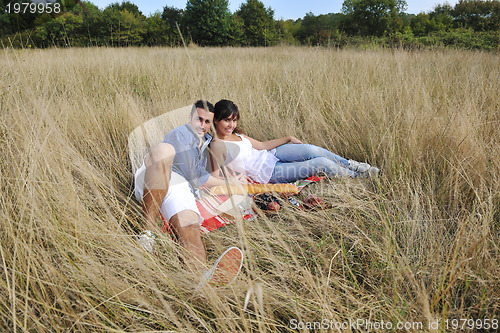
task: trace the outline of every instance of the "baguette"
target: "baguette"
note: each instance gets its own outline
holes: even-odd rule
[[[234,194],[257,194],[269,192],[282,193],[287,194],[291,194],[295,195],[299,193],[298,188],[291,184],[252,184],[236,185],[232,184],[234,185],[230,185],[231,193]],[[227,186],[223,185],[218,185],[209,189],[215,195],[224,195],[229,194]]]

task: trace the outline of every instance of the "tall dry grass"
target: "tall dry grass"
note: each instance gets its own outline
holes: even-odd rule
[[[456,318],[499,319],[500,297],[499,219],[500,215],[500,97],[499,57],[493,54],[457,51],[435,52],[363,51],[284,47],[263,49],[229,48],[170,48],[0,50],[0,205],[0,307],[2,331],[175,331],[180,332],[293,331],[292,319],[302,322],[365,320],[380,322],[422,323],[427,332],[429,322]],[[188,104],[202,97],[214,102],[222,98],[233,99],[240,107],[245,132],[261,140],[292,134],[306,142],[324,146],[344,156],[378,165],[384,171],[380,180],[328,180],[305,190],[320,194],[335,205],[330,211],[300,212],[287,209],[274,216],[228,226],[204,237],[211,261],[228,245],[244,246],[246,258],[242,275],[229,287],[210,292],[204,302],[192,298],[192,282],[179,259],[179,247],[166,236],[161,238],[158,253],[152,256],[138,248],[134,236],[143,223],[139,206],[132,198],[133,177],[127,158],[127,133],[151,117]],[[420,326],[414,324],[408,331],[418,331]]]

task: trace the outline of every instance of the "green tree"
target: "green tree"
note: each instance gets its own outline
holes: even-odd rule
[[[7,34],[21,32],[25,30],[32,29],[35,27],[35,23],[38,18],[44,14],[36,10],[36,12],[31,14],[30,10],[26,10],[26,12],[14,13],[14,3],[26,3],[30,0],[4,0],[0,2],[0,32]],[[11,14],[6,12],[6,5],[10,5]],[[23,9],[23,6],[20,8]]]
[[[453,27],[453,23],[452,8],[449,4],[446,3],[441,5],[436,5],[433,11],[429,13],[430,21],[430,26],[427,32],[442,31],[447,31]]]
[[[166,31],[165,30],[167,42],[170,45],[180,44],[181,40],[179,33],[180,29],[181,33],[185,33],[184,26],[183,28],[182,23],[183,11],[174,7],[165,6],[161,15],[163,22],[165,23]],[[177,27],[179,25],[179,29]]]
[[[276,22],[276,29],[278,38],[281,42],[292,45],[299,44],[299,42],[295,36],[300,28],[302,22],[296,21],[290,19],[286,20],[281,19]]]
[[[245,43],[244,28],[244,22],[239,16],[235,15],[231,15],[231,17],[230,34],[231,38],[228,44],[228,45],[237,46],[244,45]]]
[[[66,12],[56,18],[46,22],[43,25],[36,27],[34,39],[38,45],[44,47],[56,45],[57,46],[81,46],[83,42],[81,38],[84,26],[82,17],[74,14],[70,12]]]
[[[145,28],[145,20],[143,19],[144,15],[138,15],[131,12],[126,9],[120,11],[120,20],[121,26],[119,40],[121,41],[121,45],[141,45],[146,29]]]
[[[95,5],[88,1],[80,1],[77,5],[72,8],[71,12],[82,17],[83,22],[82,33],[80,37],[82,40],[82,45],[105,45],[105,37],[107,37],[107,22],[104,21],[104,16],[101,10]]]
[[[120,14],[118,9],[115,9],[111,6],[107,6],[103,11],[103,21],[107,23],[102,27],[103,41],[106,45],[117,46],[115,45],[120,45],[119,37],[121,29]]]
[[[234,43],[234,24],[235,22],[228,8],[228,0],[188,0],[183,17],[183,23],[190,36],[195,43],[205,46],[210,46],[229,45]]]
[[[433,10],[429,13],[420,13],[414,17],[410,24],[411,30],[415,36],[425,36],[432,33],[442,31],[440,32],[445,32],[450,30],[453,26],[453,18],[451,14],[452,8],[449,4],[444,4],[440,5],[436,5]]]
[[[124,2],[120,4],[116,3],[108,5],[103,11],[103,19],[106,24],[102,29],[104,43],[115,46],[141,45],[146,30],[145,27],[145,16],[139,11],[137,6],[129,2]]]
[[[151,46],[158,45],[170,45],[168,38],[167,26],[165,22],[161,17],[160,12],[156,12],[146,18],[145,25],[145,30],[144,41],[147,45]]]
[[[399,15],[407,8],[407,4],[405,0],[344,0],[342,7],[342,11],[346,16],[344,22],[344,30],[351,33],[363,35],[373,35],[380,36],[386,33],[395,32],[401,30],[403,22]]]
[[[266,8],[262,2],[258,0],[247,0],[246,3],[241,4],[240,9],[235,14],[243,20],[243,27],[245,44],[253,46],[259,46],[272,45],[276,43],[277,39],[274,17],[274,12],[270,7]]]
[[[411,21],[410,26],[412,31],[415,36],[422,36],[426,35],[430,32],[429,30],[431,26],[431,22],[430,15],[422,12],[423,13],[420,13]]]
[[[136,17],[140,17],[145,18],[143,14],[139,9],[137,5],[128,1],[124,1],[121,3],[114,3],[110,4],[107,8],[109,8],[113,10],[114,11],[120,12],[126,10],[130,13],[131,13]]]
[[[500,28],[500,1],[496,0],[460,0],[450,12],[454,19],[455,26],[459,27],[470,28],[476,31],[498,31]]]
[[[343,15],[341,14],[336,14],[332,13],[315,16],[312,12],[308,12],[301,21],[300,27],[296,33],[296,37],[304,44],[315,45],[319,45],[326,44],[333,36],[338,34],[338,27],[342,21]]]
[[[5,5],[6,5],[8,1],[0,0],[0,36],[6,35],[12,33],[12,29],[10,19],[10,14],[5,12]]]
[[[62,8],[61,9],[62,13],[70,11],[81,1],[79,0],[60,0],[56,2],[62,3],[61,4]],[[54,2],[53,0],[52,2]]]

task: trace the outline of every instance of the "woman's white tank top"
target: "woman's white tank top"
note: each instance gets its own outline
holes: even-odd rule
[[[225,165],[234,171],[244,174],[253,180],[259,183],[268,183],[278,159],[275,155],[275,149],[269,151],[267,150],[258,150],[252,147],[251,142],[243,136],[236,134],[237,136],[241,138],[241,141],[224,141],[227,151]]]

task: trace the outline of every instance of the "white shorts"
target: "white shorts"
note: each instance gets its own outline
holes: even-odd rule
[[[182,175],[172,171],[168,191],[164,199],[160,208],[160,212],[165,219],[170,220],[172,216],[184,210],[191,210],[198,214],[198,221],[200,224],[204,221],[197,207],[195,197],[187,180]],[[146,167],[144,163],[135,173],[135,183],[134,194],[138,201],[141,202],[144,194],[145,180],[145,175]],[[182,225],[186,227],[189,223]]]

